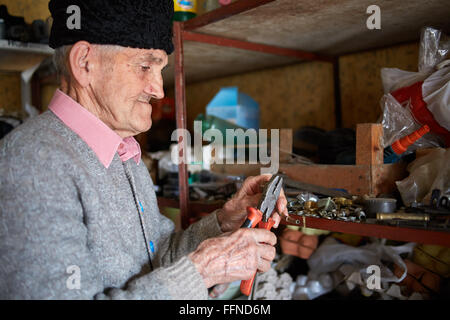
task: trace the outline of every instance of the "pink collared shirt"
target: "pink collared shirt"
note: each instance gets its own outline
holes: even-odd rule
[[[132,158],[138,165],[141,157],[141,151],[139,143],[132,137],[122,138],[98,118],[70,97],[58,89],[57,89],[49,105],[49,109],[72,130],[79,135],[81,139],[87,143],[97,156],[100,161],[107,169],[111,163],[116,152],[120,155],[120,159],[124,162]]]

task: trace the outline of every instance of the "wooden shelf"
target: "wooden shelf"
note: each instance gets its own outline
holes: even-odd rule
[[[186,81],[188,83],[295,63],[299,61],[322,60],[350,53],[410,42],[419,41],[421,27],[430,26],[450,31],[450,7],[446,1],[438,0],[423,1],[419,0],[400,1],[382,0],[375,1],[381,11],[381,30],[369,30],[366,26],[366,21],[369,16],[365,10],[375,2],[368,0],[327,0],[321,1],[299,0],[240,0],[187,21],[183,23],[184,53]],[[170,87],[174,86],[174,54],[169,59],[169,66],[164,73],[165,86]],[[272,46],[271,51],[261,46]]]
[[[48,45],[35,43],[26,43],[15,41],[0,39],[0,70],[5,71],[11,71],[20,72],[32,67],[53,54],[54,50],[49,47]]]
[[[339,106],[338,56],[345,54],[419,40],[422,26],[431,26],[448,32],[450,28],[450,7],[445,1],[435,0],[424,2],[420,0],[401,1],[377,0],[381,13],[381,30],[369,30],[366,26],[367,8],[374,3],[369,0],[328,0],[320,1],[298,0],[240,0],[231,4],[185,22],[174,24],[174,38],[175,52],[169,59],[169,65],[164,74],[166,87],[175,85],[175,95],[178,129],[186,129],[186,102],[185,87],[187,83],[288,64],[300,61],[325,61],[333,63],[335,75],[335,97]],[[396,181],[406,177],[405,166],[401,164],[383,165],[382,129],[380,125],[365,124],[357,126],[356,166],[281,165],[279,169],[293,179],[326,187],[345,188],[351,193],[377,195],[394,191]],[[424,242],[450,246],[448,233],[428,230],[346,222],[305,217],[306,227],[405,241]],[[190,208],[187,177],[187,165],[179,165],[180,210],[183,229],[187,227],[193,212],[188,212]],[[198,209],[204,212],[198,202]]]
[[[403,179],[407,175],[405,163],[383,164],[383,148],[381,144],[382,128],[381,124],[359,124],[357,128],[357,139],[356,148],[357,156],[357,165],[326,165],[280,164],[279,172],[286,174],[290,178],[305,183],[330,188],[346,189],[351,195],[368,195],[375,196],[385,193],[390,193],[396,189],[395,181]],[[290,221],[282,220],[282,224],[319,229],[371,237],[383,238],[400,241],[441,245],[450,247],[450,232],[422,228],[402,227],[374,223],[338,221],[339,220],[290,215]],[[190,221],[202,214],[209,213],[222,206],[223,202],[206,203],[201,201],[190,201],[188,207]],[[243,174],[250,175],[258,174],[261,165],[229,165],[218,167],[214,170],[226,170],[222,173],[239,175]],[[179,208],[179,200],[158,198],[158,205]]]
[[[398,227],[378,224],[359,222],[351,222],[294,215],[290,215],[290,222],[282,219],[281,224],[332,231],[369,237],[384,238],[397,241],[412,242],[428,244],[432,244],[450,247],[450,232],[429,230],[409,227]],[[219,201],[208,203],[200,201],[191,201],[189,205],[189,209],[192,213],[191,217],[199,217],[205,213],[209,213],[223,206],[223,201]],[[176,199],[171,199],[158,197],[158,207],[164,207],[179,208],[179,201]]]
[[[356,132],[356,165],[324,165],[284,164],[280,164],[279,171],[286,174],[291,179],[328,188],[344,189],[349,193],[353,195],[369,195],[375,197],[381,194],[389,194],[396,190],[395,182],[407,178],[406,163],[383,164],[383,152],[384,148],[382,144],[383,128],[381,124],[368,124],[358,124]]]

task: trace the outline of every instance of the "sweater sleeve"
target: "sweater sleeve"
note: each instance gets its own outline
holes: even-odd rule
[[[218,210],[216,210],[204,217],[195,223],[191,224],[186,230],[182,230],[175,232],[175,226],[172,221],[160,213],[159,209],[157,206],[157,201],[152,180],[147,172],[150,189],[149,195],[152,203],[156,205],[157,219],[156,223],[157,223],[161,238],[158,253],[156,257],[158,260],[158,265],[165,266],[171,264],[186,255],[195,250],[201,242],[209,238],[219,236],[222,232],[218,221],[217,214]]]
[[[188,299],[207,299],[207,291],[200,276],[192,263],[186,256],[180,255],[170,263],[138,277],[130,275],[130,279],[123,288],[104,288],[102,278],[98,271],[97,262],[88,245],[88,231],[84,222],[83,210],[76,184],[68,177],[67,172],[70,168],[70,159],[54,159],[50,147],[41,143],[38,149],[23,148],[16,152],[3,147],[0,150],[0,299]]]

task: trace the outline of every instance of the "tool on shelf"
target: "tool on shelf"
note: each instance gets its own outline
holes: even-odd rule
[[[285,186],[300,190],[307,191],[325,196],[332,197],[341,197],[350,199],[353,197],[347,192],[343,191],[324,187],[294,180],[290,178],[287,175],[283,174],[280,176],[283,177]]]
[[[404,220],[425,221],[429,221],[431,217],[427,214],[417,213],[381,213],[381,212],[376,214],[377,221],[378,220],[390,220],[397,219]]]
[[[274,175],[269,181],[264,188],[261,199],[257,207],[258,208],[251,207],[247,207],[247,211],[248,215],[246,220],[240,228],[253,228],[257,226],[264,229],[269,230],[273,227],[274,221],[271,217],[274,210],[282,188],[283,182],[283,178],[278,175]],[[241,281],[240,289],[242,293],[248,296],[250,295],[256,274],[249,280],[245,280]]]
[[[393,213],[396,211],[397,207],[397,200],[393,198],[382,198],[364,197],[363,200],[364,202],[367,215],[368,218],[375,218],[378,212],[379,213]]]
[[[430,131],[430,129],[426,124],[420,128],[412,133],[397,140],[389,146],[384,149],[384,163],[394,163],[399,161],[403,153],[406,152],[407,148],[424,135]]]

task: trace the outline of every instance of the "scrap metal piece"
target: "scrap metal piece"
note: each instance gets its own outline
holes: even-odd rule
[[[333,209],[336,209],[336,204],[332,201],[331,197],[327,197],[329,198],[324,198],[319,200],[317,204],[317,206],[318,208],[323,210],[330,211]]]
[[[392,213],[396,211],[397,204],[397,200],[392,198],[365,198],[364,203],[366,208],[366,212],[369,217],[374,217],[378,213]]]
[[[426,221],[430,221],[430,215],[426,214],[414,213],[377,213],[376,215],[376,219],[379,220],[392,220],[396,219],[403,220]]]

